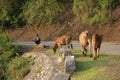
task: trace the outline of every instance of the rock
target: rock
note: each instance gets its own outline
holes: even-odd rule
[[[58,62],[61,62],[59,63],[63,62],[64,58],[63,60],[63,57],[59,56],[58,58]]]
[[[33,58],[34,63],[35,64],[31,65],[30,69],[31,69],[29,74],[26,75],[23,80],[70,80],[70,76],[71,74],[75,69],[75,67],[74,56],[71,56],[71,51],[67,49],[65,49],[61,50],[63,55],[65,58],[65,60],[64,60],[62,56],[56,57],[58,56],[52,55],[52,56],[47,53],[41,50],[43,49],[38,46],[35,50],[35,51],[33,50],[32,52],[28,52],[23,55],[23,57],[27,57],[31,56],[32,60]],[[64,63],[60,63],[64,61],[65,61],[65,65],[64,67]],[[65,72],[64,73],[64,69],[65,67]]]
[[[62,72],[58,73],[54,74],[54,75],[51,80],[70,80],[70,74],[66,73],[63,73]]]
[[[71,56],[71,51],[69,49],[61,48],[60,49],[60,55],[64,58],[67,56]]]
[[[73,73],[75,69],[76,69],[75,64],[74,56],[66,56],[65,61],[65,72],[71,74]]]

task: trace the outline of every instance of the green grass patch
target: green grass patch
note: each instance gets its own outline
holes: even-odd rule
[[[76,56],[75,57],[76,65],[76,69],[71,78],[71,80],[119,80],[120,78],[119,73],[120,75],[120,56],[118,55],[112,55],[108,54],[110,55],[104,53],[100,53],[100,57],[96,60],[93,60],[92,56],[91,58],[89,53],[88,55],[87,53],[87,55],[85,58],[82,54],[81,50],[70,50],[72,51],[72,55]],[[52,49],[47,49],[47,51],[48,53],[53,54],[53,53]],[[59,52],[55,53],[58,54],[58,53]],[[91,51],[90,53],[92,53]]]
[[[53,54],[53,52],[52,48],[48,48],[50,49],[46,49],[46,52],[50,54]]]
[[[50,54],[51,55],[53,55],[59,56],[59,50],[58,48],[55,54],[54,55],[53,49],[54,48],[49,48],[45,50],[47,51],[46,52]]]
[[[120,63],[120,56],[110,55],[108,55],[104,53],[100,53],[100,57],[96,60],[93,60],[93,58],[90,58],[89,55],[85,57],[82,55],[80,50],[73,50],[72,52],[75,57],[76,65],[76,69],[73,75],[72,76],[71,80],[118,80],[120,78],[119,75],[120,70],[119,67],[120,69],[120,64],[117,63]],[[118,70],[115,70],[116,69]]]
[[[17,57],[11,61],[8,65],[8,69],[6,73],[6,76],[8,80],[18,80],[22,78],[27,74],[30,72],[30,64],[29,64],[31,60],[30,58]]]

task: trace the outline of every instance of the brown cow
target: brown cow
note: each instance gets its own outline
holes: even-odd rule
[[[102,41],[102,39],[103,35],[95,34],[93,34],[92,37],[92,44],[93,56],[94,60],[98,59],[96,58],[99,57],[99,53]]]
[[[79,37],[79,40],[82,46],[82,52],[85,57],[86,55],[87,49],[85,48],[89,45],[90,45],[90,40],[88,38],[88,31],[86,30],[82,32]],[[89,47],[90,50],[90,46]]]
[[[71,47],[72,50],[73,48],[73,47],[71,43],[72,39],[73,38],[69,35],[64,35],[60,37],[57,37],[56,39],[55,44],[53,48],[54,53],[56,53],[57,48],[62,46],[63,45],[67,45],[69,49]]]

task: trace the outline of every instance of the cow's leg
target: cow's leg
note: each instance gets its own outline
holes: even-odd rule
[[[70,47],[70,45],[66,39],[65,42],[67,49],[71,48]]]
[[[58,52],[60,56],[61,51],[59,50],[63,47],[62,46],[61,44],[58,44]]]
[[[69,49],[73,49],[73,46],[71,42],[68,46]]]
[[[73,48],[73,44],[71,42],[70,46],[72,50]]]
[[[96,60],[97,58],[97,49],[95,48],[93,48],[93,59]]]
[[[82,45],[82,53],[85,57],[86,56],[85,51],[86,53],[85,49],[86,50],[85,46]]]
[[[66,40],[65,44],[66,42],[66,48],[69,49],[70,49],[70,45]]]
[[[84,54],[86,57],[87,50],[85,46],[84,51],[85,53]]]
[[[90,57],[92,57],[91,48],[92,48],[91,45],[92,47],[90,40],[88,40],[89,45],[88,43],[89,53]]]
[[[67,44],[67,48],[70,49],[70,44]]]
[[[84,49],[82,44],[82,53],[84,56]]]
[[[100,48],[97,48],[97,57],[99,57],[99,54]]]

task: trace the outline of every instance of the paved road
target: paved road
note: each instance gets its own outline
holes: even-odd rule
[[[115,55],[120,55],[120,43],[109,43],[103,42],[101,46],[101,52],[103,52]],[[35,43],[33,42],[14,42],[14,44],[22,45],[35,46]],[[79,42],[78,41],[74,41],[72,42],[73,44],[74,49],[81,49],[81,46]],[[41,44],[45,45],[54,46],[54,42],[52,41],[42,41]]]

